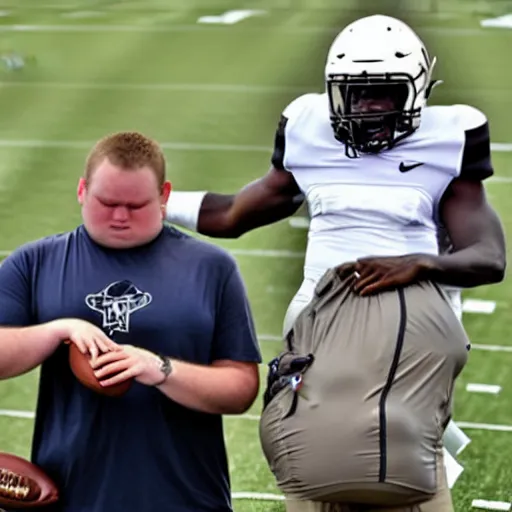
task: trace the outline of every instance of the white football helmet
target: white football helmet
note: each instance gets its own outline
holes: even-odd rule
[[[331,121],[336,138],[345,145],[348,156],[357,157],[359,152],[374,153],[390,148],[400,140],[413,133],[420,125],[421,112],[434,85],[438,83],[431,78],[436,59],[431,60],[424,44],[412,29],[400,20],[385,15],[374,15],[357,20],[350,24],[336,37],[329,50],[325,70],[326,91],[329,99]]]

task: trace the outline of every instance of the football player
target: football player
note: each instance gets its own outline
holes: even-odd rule
[[[427,106],[427,100],[437,82],[432,77],[435,62],[416,33],[399,19],[377,15],[360,19],[349,25],[336,37],[328,53],[325,69],[325,92],[304,94],[292,101],[283,111],[277,127],[270,171],[231,196],[202,191],[191,192],[173,191],[167,207],[167,220],[210,237],[236,238],[253,229],[279,221],[293,215],[305,200],[311,217],[304,268],[304,281],[289,306],[284,323],[284,336],[288,334],[299,314],[314,296],[315,286],[328,269],[348,264],[356,279],[354,294],[369,296],[422,281],[432,281],[449,288],[465,288],[499,282],[503,279],[506,261],[504,233],[498,216],[486,198],[483,181],[493,175],[488,121],[481,111],[469,105]],[[437,496],[413,510],[444,512],[453,510],[448,490],[441,482]],[[440,251],[437,235],[439,228],[445,230],[453,246],[450,252]],[[327,511],[319,502],[288,505],[289,510]],[[447,430],[458,429],[451,421]]]

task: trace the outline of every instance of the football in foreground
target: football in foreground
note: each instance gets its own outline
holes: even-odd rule
[[[56,485],[49,476],[44,473],[40,468],[29,461],[13,454],[5,453],[0,453],[0,507],[14,508],[18,509],[23,508],[32,508],[44,506],[54,503],[59,500],[59,493]]]
[[[69,343],[69,363],[72,371],[75,376],[83,385],[99,394],[115,397],[120,396],[127,392],[131,385],[133,379],[129,379],[118,384],[110,386],[102,386],[94,374],[94,372],[89,363],[90,355],[81,353],[77,346],[73,343]]]

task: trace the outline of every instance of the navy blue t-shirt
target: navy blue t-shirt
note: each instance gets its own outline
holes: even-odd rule
[[[154,241],[142,247],[122,251],[103,248],[92,241],[81,225],[73,232],[52,236],[24,245],[7,258],[0,268],[0,325],[27,326],[66,317],[80,318],[98,325],[115,341],[141,347],[192,363],[207,364],[219,359],[253,362],[261,361],[246,293],[237,267],[230,255],[214,245],[197,240],[167,226]],[[48,510],[63,512],[170,512],[231,511],[230,487],[221,416],[198,412],[175,403],[157,389],[134,383],[126,395],[116,398],[101,396],[82,386],[71,373],[68,362],[68,345],[61,345],[42,366],[31,460],[47,472],[62,490],[62,503]]]

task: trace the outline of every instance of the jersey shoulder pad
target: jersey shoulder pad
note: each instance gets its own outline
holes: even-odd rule
[[[482,111],[475,107],[469,105],[463,104],[457,104],[452,107],[454,111],[457,121],[460,127],[465,131],[474,129],[482,126],[488,124],[488,120],[486,116]]]
[[[286,118],[290,121],[292,121],[301,115],[303,111],[313,106],[318,99],[320,95],[317,93],[306,93],[296,98],[286,106],[281,115]]]
[[[308,93],[298,97],[288,104],[282,112],[279,120],[274,139],[274,146],[271,161],[273,168],[280,170],[289,170],[286,165],[286,154],[287,142],[290,132],[301,116],[314,108],[320,95],[315,93]]]

